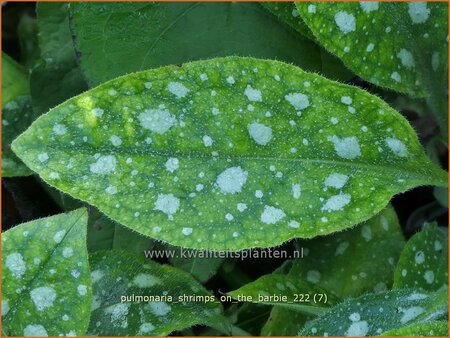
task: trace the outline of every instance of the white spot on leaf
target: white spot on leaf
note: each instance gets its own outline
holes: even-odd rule
[[[244,184],[247,182],[248,172],[244,170],[240,167],[232,167],[225,170],[220,174],[218,176],[216,180],[217,185],[223,194],[233,194],[240,193]]]

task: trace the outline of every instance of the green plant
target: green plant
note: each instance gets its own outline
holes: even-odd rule
[[[2,173],[6,183],[28,176],[63,213],[13,226],[2,236],[2,333],[9,335],[214,335],[447,335],[448,238],[445,221],[431,213],[447,213],[447,173],[440,166],[447,150],[447,3],[311,3],[37,3],[37,21],[26,14],[17,38],[22,46],[22,66],[3,52],[3,100]],[[434,197],[415,210],[404,210],[415,197],[418,186],[435,186]],[[256,266],[261,255],[273,252],[293,253],[247,272],[245,260]],[[419,128],[426,120],[436,135]],[[389,202],[401,192],[406,200]]]

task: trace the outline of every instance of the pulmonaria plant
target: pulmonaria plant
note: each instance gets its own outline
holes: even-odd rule
[[[447,172],[440,168],[438,151],[447,146],[447,3],[329,2],[266,3],[38,3],[36,7],[40,58],[27,76],[25,69],[3,53],[3,177],[37,175],[44,190],[66,213],[17,225],[2,234],[2,303],[3,333],[13,336],[106,335],[167,335],[175,332],[184,335],[447,335],[448,234],[439,218],[421,218],[414,236],[395,213],[400,202],[389,204],[394,195],[414,196],[414,187],[432,185],[441,203],[446,203]],[[271,262],[269,269],[246,275],[237,259],[218,257],[199,258],[202,252],[234,253],[246,249],[259,250],[274,247],[301,250],[303,256],[286,260],[279,268]],[[401,112],[409,110],[432,122],[436,136],[420,135]],[[152,255],[176,251],[177,247],[189,251],[189,258]],[[402,215],[410,226],[428,206]],[[435,200],[432,208],[448,211]],[[167,259],[161,265],[148,257]],[[246,303],[229,305],[233,298]]]

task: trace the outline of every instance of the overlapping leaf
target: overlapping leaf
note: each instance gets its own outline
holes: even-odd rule
[[[277,17],[282,22],[288,25],[301,34],[317,43],[317,41],[308,27],[301,17],[298,10],[293,2],[260,2],[261,5]],[[343,81],[347,81],[356,76],[343,65],[341,60],[334,55],[328,52],[321,46],[320,50],[321,66],[320,73],[324,76],[328,78]]]
[[[94,299],[89,334],[105,336],[110,335],[141,335],[152,336],[167,335],[174,331],[201,324],[217,327],[225,327],[226,323],[221,315],[222,310],[220,303],[216,302],[212,295],[201,286],[193,277],[182,271],[167,265],[161,265],[137,255],[120,251],[106,251],[93,254],[91,258]],[[157,298],[138,298],[143,296]]]
[[[372,336],[379,335],[386,331],[416,324],[420,324],[432,322],[446,317],[448,309],[447,292],[443,291],[434,293],[420,293],[413,290],[403,289],[373,294],[368,294],[355,299],[349,299],[332,309],[324,315],[308,323],[303,330],[298,335],[317,336],[331,335],[340,336]]]
[[[345,3],[325,2],[296,2],[297,7],[302,17],[320,43],[333,53],[339,56],[349,68],[365,79],[378,85],[416,96],[427,96],[442,129],[447,130],[447,102],[446,87],[448,63],[447,26],[448,4],[436,2],[349,2]]]
[[[281,60],[295,64],[312,71],[321,71],[320,47],[288,27],[279,23],[277,19],[256,3],[216,3],[200,2],[178,3],[97,3],[81,2],[71,4],[71,22],[77,48],[80,53],[81,66],[90,84],[97,85],[120,75],[150,68],[222,56],[237,55]]]
[[[88,326],[92,297],[86,243],[86,232],[87,214],[83,208],[69,213],[41,219],[19,225],[5,232],[2,236],[2,318],[3,326],[2,331],[9,336],[66,336],[84,335]]]
[[[378,215],[367,222],[349,230],[331,236],[321,237],[307,241],[303,241],[299,243],[303,250],[305,257],[294,261],[294,265],[290,271],[288,277],[313,283],[313,285],[327,289],[329,294],[333,294],[342,299],[350,297],[355,297],[367,292],[378,292],[387,290],[391,287],[396,263],[399,257],[405,242],[395,212],[392,207],[388,207]],[[270,319],[262,329],[262,335],[296,335],[306,322],[314,317],[293,312],[276,306],[272,311]]]
[[[236,249],[273,246],[294,237],[312,237],[337,231],[367,219],[381,210],[394,194],[422,184],[447,185],[447,174],[429,161],[407,121],[378,98],[356,88],[336,83],[283,63],[247,58],[232,57],[189,63],[182,67],[166,67],[121,77],[65,102],[40,118],[13,143],[13,148],[22,160],[48,183],[69,194],[93,205],[115,220],[139,232],[178,246],[199,249]]]
[[[409,240],[402,253],[395,272],[394,288],[411,288],[422,289],[432,291],[448,287],[448,232],[444,229],[438,227],[434,222],[430,224],[425,224],[422,231],[418,233]]]

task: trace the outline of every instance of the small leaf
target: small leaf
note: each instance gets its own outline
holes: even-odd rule
[[[274,246],[294,237],[312,237],[337,231],[366,220],[384,208],[394,194],[424,184],[447,185],[447,174],[429,161],[407,121],[378,98],[356,88],[340,84],[280,62],[234,57],[189,63],[181,67],[166,67],[128,75],[114,80],[67,101],[40,118],[13,143],[13,149],[25,163],[51,185],[98,208],[109,217],[141,233],[176,245],[195,249],[236,250],[245,248]],[[41,154],[48,154],[48,159],[40,161]]]
[[[401,255],[395,272],[394,283],[394,288],[418,288],[433,291],[442,288],[447,288],[448,284],[448,234],[446,229],[440,228],[434,223],[429,224],[425,224],[422,231],[413,236],[407,243]]]
[[[274,274],[270,275],[266,275],[234,291],[228,292],[228,294],[239,301],[258,303],[278,306],[298,312],[315,315],[322,314],[326,311],[323,308],[337,303],[337,299],[334,295],[310,282],[304,281],[297,278],[285,275]],[[317,297],[321,297],[320,303]]]
[[[429,294],[406,289],[401,289],[374,294],[367,294],[355,299],[349,299],[337,306],[331,309],[324,315],[306,324],[305,328],[298,335],[321,336],[328,334],[335,336],[370,336],[379,335],[386,331],[403,327],[407,325],[420,324],[426,323],[445,318],[448,310],[447,291],[443,291]]]
[[[294,264],[287,276],[295,279],[312,282],[319,287],[323,288],[342,299],[359,296],[363,293],[385,291],[391,287],[396,263],[405,243],[397,217],[393,208],[389,206],[376,216],[365,223],[351,229],[337,233],[332,236],[319,237],[312,240],[298,242],[298,246],[303,250],[304,258],[294,260]],[[262,335],[284,335],[291,336],[296,335],[306,322],[313,318],[279,307],[274,307],[269,320],[263,328]]]
[[[26,74],[25,69],[10,57],[2,51],[2,108],[9,102],[15,99],[20,96],[25,95],[29,93],[29,89],[28,78]]]
[[[71,23],[77,48],[80,53],[81,66],[90,84],[96,85],[121,75],[146,69],[221,56],[238,55],[281,60],[298,65],[312,71],[320,71],[321,67],[320,49],[317,45],[283,25],[258,4],[241,2],[231,3],[224,2],[220,3],[196,2],[184,3],[99,3],[79,2],[71,4]]]
[[[220,322],[224,320],[220,303],[214,301],[214,296],[207,291],[187,273],[167,265],[161,265],[137,255],[120,251],[106,251],[94,253],[91,257],[92,274],[94,298],[89,334],[102,336],[115,335],[141,335],[152,336],[167,335],[174,331],[183,329],[199,324],[216,326],[221,326]]]
[[[421,324],[417,324],[404,327],[385,332],[380,336],[407,336],[411,337],[428,336],[448,336],[448,323],[445,321],[435,321],[437,322],[432,322]]]
[[[36,9],[38,21],[39,39],[39,46],[41,50],[42,60],[32,70],[30,79],[31,93],[33,105],[33,109],[38,113],[42,114],[65,100],[86,90],[87,86],[77,62],[69,25],[68,10],[68,4],[63,2],[57,3],[43,3],[37,3]]]
[[[325,2],[296,2],[297,7],[303,19],[312,31],[315,37],[331,52],[340,57],[349,68],[366,80],[378,85],[416,96],[426,96],[431,100],[430,104],[441,127],[445,131],[447,127],[447,98],[446,89],[448,62],[447,26],[448,8],[447,3],[429,2],[349,2],[345,3]]]
[[[2,176],[6,177],[27,176],[33,173],[11,150],[11,143],[15,138],[29,127],[36,117],[31,107],[31,100],[29,95],[24,95],[15,98],[4,105],[2,111]]]
[[[2,310],[3,332],[9,336],[37,336],[84,335],[88,326],[92,297],[86,243],[86,232],[87,214],[83,208],[69,213],[58,215],[33,221],[19,225],[5,232],[2,237]]]

